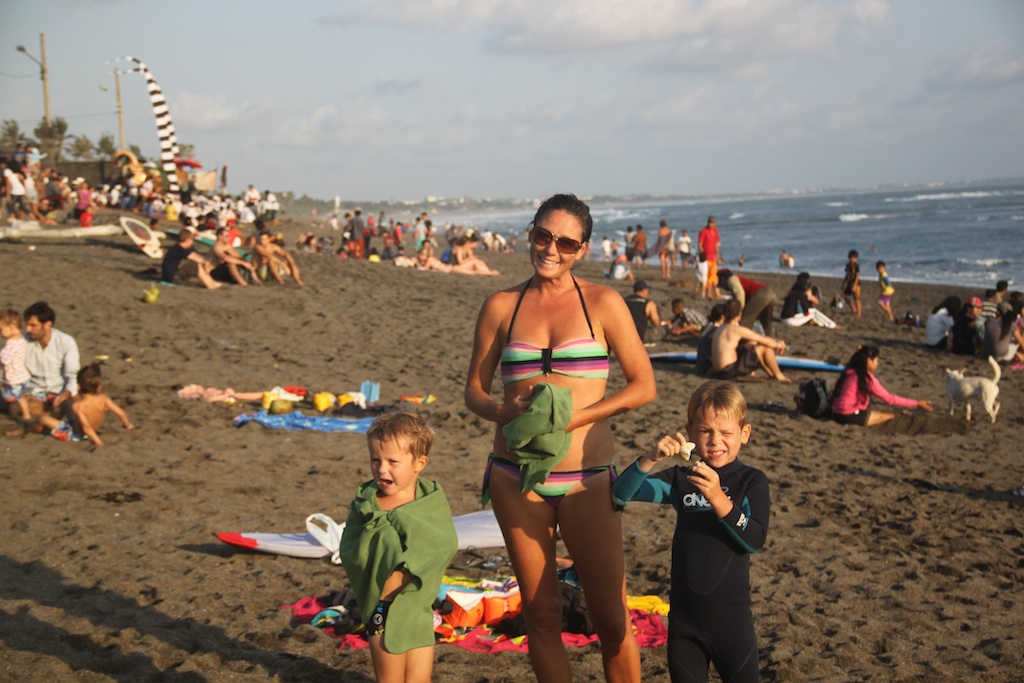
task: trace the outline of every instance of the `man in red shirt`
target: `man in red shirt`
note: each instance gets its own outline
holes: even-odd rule
[[[717,263],[721,260],[719,247],[720,241],[717,225],[716,216],[708,216],[707,224],[703,227],[698,236],[698,249],[704,254],[707,265],[707,278],[701,295],[705,298],[719,299]]]

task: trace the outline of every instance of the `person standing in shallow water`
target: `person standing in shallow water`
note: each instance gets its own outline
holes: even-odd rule
[[[616,290],[575,278],[571,272],[592,232],[593,222],[587,205],[572,195],[554,195],[539,208],[531,224],[529,253],[534,272],[528,281],[489,296],[479,314],[465,393],[466,404],[474,413],[496,424],[493,448],[485,474],[485,496],[489,496],[503,532],[522,595],[531,664],[540,683],[573,681],[569,658],[561,640],[562,604],[555,558],[557,529],[574,562],[601,645],[606,680],[616,683],[640,681],[640,656],[625,603],[625,575],[621,518],[611,499],[613,447],[610,418],[653,401],[655,394],[654,372],[622,296]],[[552,452],[539,463],[525,458],[510,445],[522,423],[517,417],[538,412],[543,398],[560,428],[539,436]],[[607,395],[610,352],[615,355],[626,379],[624,386]],[[504,395],[499,403],[491,399],[491,382],[500,367]]]

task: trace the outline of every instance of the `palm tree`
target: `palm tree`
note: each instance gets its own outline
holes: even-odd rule
[[[17,121],[13,119],[5,119],[0,126],[0,149],[7,151],[15,148],[19,144],[29,144],[33,141],[21,130]]]
[[[113,137],[112,133],[102,133],[98,141],[95,146],[96,150],[102,159],[112,159],[114,155],[118,150]]]
[[[73,136],[67,144],[67,151],[69,159],[75,159],[85,161],[90,161],[94,159],[95,146],[86,135],[82,134],[81,135]]]
[[[39,141],[40,150],[57,164],[63,159],[63,151],[68,129],[68,122],[62,117],[57,117],[49,124],[44,120],[33,130]]]

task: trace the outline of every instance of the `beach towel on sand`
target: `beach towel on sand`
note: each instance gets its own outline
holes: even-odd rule
[[[267,428],[294,430],[307,430],[327,432],[339,432],[366,433],[375,418],[370,417],[354,420],[342,418],[323,416],[310,416],[297,412],[278,415],[271,415],[266,411],[260,411],[253,414],[240,414],[234,418],[234,425],[240,426],[248,422],[253,421]]]
[[[444,572],[458,548],[458,540],[449,505],[440,486],[431,480],[419,478],[416,484],[416,497],[413,501],[389,510],[381,510],[377,502],[377,485],[373,481],[363,484],[352,501],[340,544],[340,555],[361,609],[364,625],[368,625],[381,595],[381,588],[392,572],[402,566],[411,576],[411,581],[394,597],[382,643],[388,652],[397,653],[434,644],[432,604],[437,596]]]

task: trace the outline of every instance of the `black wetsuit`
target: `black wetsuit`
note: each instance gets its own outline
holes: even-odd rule
[[[671,467],[647,477],[634,462],[620,477],[614,487],[614,498],[619,505],[631,500],[673,504],[677,511],[677,521],[673,540],[668,652],[670,677],[674,683],[703,682],[707,680],[709,662],[713,663],[724,683],[757,681],[759,674],[758,652],[750,602],[749,555],[762,550],[767,533],[770,507],[769,483],[763,473],[736,460],[718,470],[723,490],[735,505],[726,518],[719,519],[698,490],[686,478],[688,469]]]
[[[648,318],[646,312],[646,307],[649,300],[636,294],[632,294],[624,297],[641,340],[643,340],[648,327]]]
[[[162,263],[161,270],[161,280],[164,282],[173,283],[180,264],[187,259],[193,251],[192,247],[184,248],[179,244],[175,244],[167,250]]]

